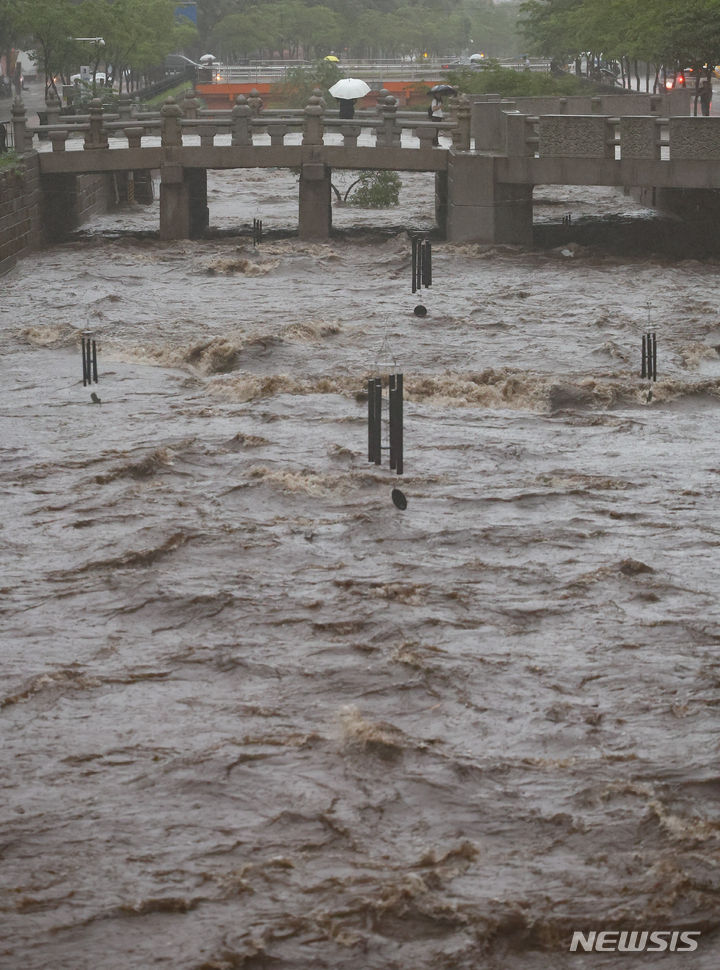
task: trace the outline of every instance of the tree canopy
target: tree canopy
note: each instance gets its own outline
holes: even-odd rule
[[[44,71],[47,85],[54,86],[57,79],[68,80],[81,64],[87,64],[96,72],[100,63],[111,66],[116,77],[122,78],[163,63],[166,54],[192,43],[197,32],[187,19],[177,20],[175,14],[176,0],[51,0],[0,0],[0,52],[7,53],[11,47],[27,46],[36,56]],[[81,37],[101,37],[104,43],[77,40]]]
[[[629,66],[639,61],[655,67],[656,75],[661,66],[674,70],[691,67],[709,72],[720,60],[720,0],[653,0],[652,4],[644,0],[526,0],[521,7],[520,25],[531,51],[564,62],[586,58],[588,64],[597,64],[603,61],[616,61],[629,73]]]
[[[49,78],[77,70],[78,64],[92,64],[97,51],[73,45],[72,36],[102,36],[107,43],[101,57],[117,70],[144,70],[150,63],[161,64],[166,53],[174,51],[197,57],[210,50],[227,63],[252,58],[301,58],[310,62],[334,50],[346,57],[394,58],[430,55],[454,57],[480,50],[492,56],[513,55],[520,49],[515,24],[519,1],[496,3],[492,0],[366,0],[360,5],[351,0],[197,0],[197,32],[186,19],[184,28],[175,21],[176,0],[0,0],[0,51],[23,45],[38,51]]]

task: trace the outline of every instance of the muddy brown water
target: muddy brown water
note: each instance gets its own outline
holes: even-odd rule
[[[157,226],[157,208],[132,208],[97,220],[85,235],[26,259],[2,280],[0,474],[2,493],[2,924],[0,966],[6,970],[313,968],[356,970],[717,967],[719,804],[717,729],[720,626],[718,544],[720,336],[718,263],[587,249],[573,241],[548,250],[435,243],[427,318],[413,316],[408,233],[376,226],[432,226],[432,181],[408,176],[399,212],[334,211],[336,226],[364,225],[368,232],[312,245],[270,234],[255,250],[247,235],[172,244],[125,234]],[[257,217],[280,233],[296,224],[296,183],[289,173],[216,174],[210,185],[211,220],[228,231]],[[405,475],[367,464],[365,378],[390,360],[405,374]],[[701,930],[695,954],[568,953],[572,930]],[[538,189],[537,220],[557,221],[559,212],[647,218],[610,190]],[[95,330],[99,345],[98,406],[81,383],[80,330]],[[653,388],[639,378],[640,339],[648,324],[657,331],[659,380]],[[394,486],[408,497],[404,512],[391,503]]]

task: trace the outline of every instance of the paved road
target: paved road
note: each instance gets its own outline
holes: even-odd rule
[[[28,116],[28,123],[34,125],[38,123],[38,111],[44,109],[44,82],[41,80],[27,82],[27,88],[23,90],[22,96]],[[0,122],[10,121],[11,117],[11,108],[14,98],[0,98]]]

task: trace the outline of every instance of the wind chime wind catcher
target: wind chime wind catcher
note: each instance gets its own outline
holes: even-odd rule
[[[81,335],[82,364],[83,370],[83,387],[93,383],[98,383],[97,354],[97,346],[94,332],[89,331],[83,331]]]
[[[641,378],[656,382],[657,380],[657,345],[656,332],[650,329],[650,318],[651,306],[648,302],[648,330],[642,335],[641,356]]]

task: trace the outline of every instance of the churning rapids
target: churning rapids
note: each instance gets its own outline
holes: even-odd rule
[[[408,233],[368,230],[313,246],[270,232],[255,250],[247,235],[168,244],[115,230],[157,226],[155,206],[96,219],[93,231],[21,262],[0,284],[2,628],[2,923],[0,965],[4,970],[316,970],[531,970],[584,967],[717,968],[720,820],[716,722],[719,693],[720,289],[718,262],[645,255],[617,257],[572,242],[542,250],[435,243],[427,318],[414,317]],[[215,174],[210,185],[211,224],[227,228],[262,217],[266,231],[296,225],[296,182],[290,173]],[[365,381],[381,358],[396,359],[405,376],[405,476],[367,464]],[[568,953],[573,930],[701,930],[697,952],[660,954]],[[595,211],[622,218],[633,205],[609,190],[539,189],[538,219]],[[432,178],[405,176],[401,209],[381,214],[387,224],[428,227],[432,220]],[[99,337],[99,405],[81,382],[80,331],[89,326]],[[657,330],[659,380],[652,390],[639,376],[641,334]],[[379,214],[337,208],[335,225],[375,224]],[[409,500],[406,512],[394,508],[389,494],[399,484]]]

